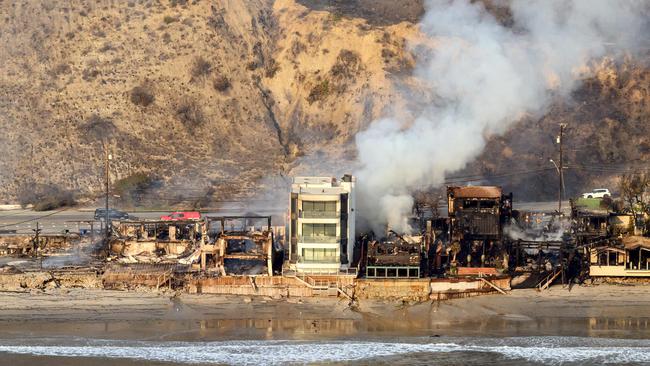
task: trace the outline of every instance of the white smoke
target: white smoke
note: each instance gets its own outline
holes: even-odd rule
[[[386,223],[395,230],[409,231],[406,219],[413,203],[411,192],[416,189],[441,185],[446,175],[462,169],[480,154],[490,136],[503,133],[523,116],[541,114],[553,96],[565,96],[589,73],[588,62],[604,56],[614,57],[624,51],[634,50],[638,43],[644,42],[643,29],[647,23],[648,5],[642,1],[580,0],[500,1],[500,5],[510,7],[514,24],[508,27],[499,23],[484,7],[483,2],[466,0],[428,0],[420,30],[435,43],[434,48],[421,57],[414,75],[430,87],[437,98],[423,111],[403,111],[402,115],[417,115],[413,121],[406,121],[397,116],[378,120],[356,136],[360,167],[357,171],[361,214],[376,231],[381,231]]]

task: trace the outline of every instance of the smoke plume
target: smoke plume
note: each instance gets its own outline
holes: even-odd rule
[[[382,231],[385,224],[396,230],[409,231],[406,218],[412,207],[411,192],[416,189],[441,185],[448,174],[462,169],[482,152],[489,137],[504,132],[524,116],[534,116],[543,113],[552,97],[567,96],[580,80],[590,75],[589,62],[602,57],[616,57],[635,50],[644,39],[643,30],[647,25],[648,5],[642,1],[581,0],[492,1],[509,9],[513,20],[504,25],[485,9],[483,2],[466,0],[431,0],[426,2],[426,12],[420,24],[420,30],[436,45],[418,56],[419,61],[414,75],[431,89],[435,97],[427,107],[417,111],[403,111],[398,115],[373,122],[368,129],[356,135],[360,166],[357,172],[361,215],[375,231]],[[403,120],[402,115],[415,115],[414,120]]]

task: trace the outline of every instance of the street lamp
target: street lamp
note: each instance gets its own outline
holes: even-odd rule
[[[560,173],[560,171],[558,166],[553,159],[549,159],[549,160],[555,167],[558,173],[559,175]]]

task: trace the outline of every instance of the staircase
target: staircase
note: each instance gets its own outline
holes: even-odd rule
[[[289,276],[297,279],[297,280],[313,290],[313,294],[317,296],[338,296],[339,292],[342,292],[346,297],[350,297],[339,288],[337,281],[323,280],[317,280],[304,273],[296,273]]]
[[[536,287],[538,291],[542,291],[549,288],[550,286],[557,277],[563,272],[562,268],[555,268],[536,285]]]

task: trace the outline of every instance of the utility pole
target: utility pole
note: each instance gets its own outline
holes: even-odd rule
[[[562,214],[562,203],[564,186],[563,171],[564,167],[563,156],[563,134],[566,124],[560,122],[560,133],[558,137],[559,151],[559,170],[558,168],[559,176],[558,203],[558,212],[561,217]],[[565,282],[565,272],[564,251],[563,244],[561,244],[560,249],[560,257],[561,267],[562,283],[564,286]]]
[[[40,257],[40,267],[42,270],[42,254],[41,256],[39,252],[40,246],[39,239],[39,235],[42,230],[39,226],[39,222],[37,220],[36,225],[36,229],[31,229],[34,231],[35,235],[33,241],[33,250],[35,255],[39,255]]]
[[[107,241],[110,235],[109,220],[109,192],[110,186],[109,167],[109,163],[113,156],[108,152],[108,145],[106,141],[105,146],[105,211],[105,234]]]
[[[563,172],[564,167],[563,158],[563,134],[566,124],[560,122],[560,133],[557,138],[557,142],[559,145],[559,165],[558,170],[559,176],[558,199],[558,211],[561,215],[562,209],[562,205],[564,185]]]

